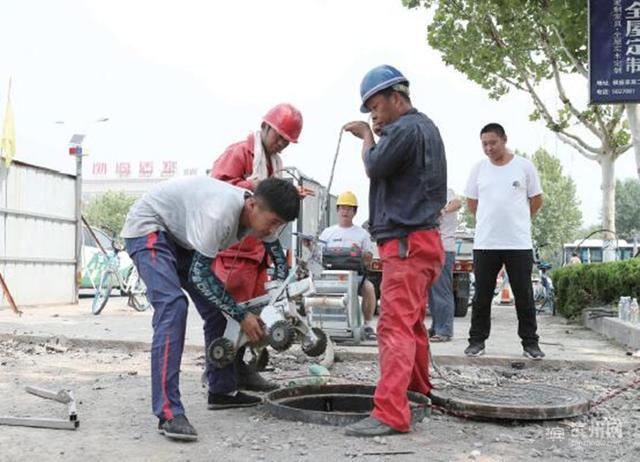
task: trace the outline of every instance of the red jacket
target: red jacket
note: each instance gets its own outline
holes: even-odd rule
[[[255,135],[251,132],[246,140],[230,145],[215,161],[211,173],[212,177],[232,184],[239,187],[253,191],[254,187],[253,183],[247,179],[253,172],[254,146]],[[226,250],[217,254],[222,257],[235,257],[248,259],[260,262],[265,258],[265,250],[261,241],[253,237],[249,236],[239,243]],[[273,173],[270,163],[268,163],[268,173],[270,177]]]

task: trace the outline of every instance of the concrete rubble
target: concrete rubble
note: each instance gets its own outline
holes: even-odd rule
[[[597,403],[591,413],[572,419],[531,423],[513,422],[482,422],[443,414],[436,410],[410,434],[366,440],[345,437],[341,428],[277,420],[260,408],[211,412],[206,409],[206,392],[199,383],[204,363],[201,324],[195,311],[191,313],[181,383],[188,417],[200,434],[196,444],[175,444],[155,432],[156,419],[150,413],[149,364],[150,313],[136,313],[116,297],[101,316],[92,316],[85,298],[80,306],[28,308],[20,319],[8,311],[0,311],[0,414],[21,415],[40,415],[55,411],[59,406],[35,399],[22,391],[27,384],[52,389],[73,388],[83,424],[76,432],[2,426],[0,460],[158,460],[297,461],[350,460],[519,461],[527,458],[549,461],[579,460],[630,461],[640,460],[640,361],[625,350],[581,326],[550,317],[539,318],[541,345],[548,357],[536,363],[523,359],[515,330],[513,307],[495,307],[491,338],[487,344],[487,357],[471,360],[462,356],[469,319],[456,319],[454,342],[432,345],[438,369],[447,380],[467,385],[515,382],[521,383],[538,382],[582,390]],[[336,383],[374,384],[378,374],[375,346],[338,346],[330,380]],[[273,354],[266,378],[285,384],[294,377],[308,374],[309,362],[294,350],[280,355]],[[435,386],[445,383],[435,370],[432,375]]]

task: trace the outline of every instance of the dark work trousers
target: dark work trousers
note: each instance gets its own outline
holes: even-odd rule
[[[188,275],[194,252],[176,244],[168,233],[162,232],[155,232],[143,237],[126,239],[126,248],[147,288],[147,296],[154,309],[152,321],[153,332],[151,355],[152,403],[153,413],[159,418],[168,420],[185,413],[180,397],[179,384],[180,365],[183,351],[189,302],[185,291],[189,294],[197,310],[204,321],[205,348],[213,340],[223,335],[226,325],[226,319],[221,311],[202,296],[188,280]],[[228,393],[236,390],[233,364],[223,369],[215,370],[208,368],[209,391],[219,393]]]
[[[469,332],[469,343],[483,342],[489,337],[491,324],[491,309],[496,283],[497,276],[503,264],[504,264],[515,299],[515,304],[518,320],[518,332],[523,346],[538,345],[537,325],[531,278],[533,260],[532,249],[523,250],[474,250],[474,263],[475,291],[473,302],[471,325]]]

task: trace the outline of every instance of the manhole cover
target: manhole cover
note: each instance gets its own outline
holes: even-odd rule
[[[373,397],[375,390],[375,386],[344,384],[334,385],[312,385],[276,390],[268,395],[264,407],[274,416],[282,419],[329,425],[344,426],[366,418],[373,409]],[[414,422],[419,422],[429,414],[430,399],[417,393],[407,393],[412,411],[412,418]]]
[[[522,420],[547,420],[573,417],[586,413],[590,408],[591,402],[579,392],[557,386],[542,384],[508,384],[494,387],[478,386],[471,389],[465,389],[454,387],[445,387],[432,390],[430,396],[434,404],[469,417],[493,419]]]

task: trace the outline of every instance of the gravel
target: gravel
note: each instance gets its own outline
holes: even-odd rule
[[[166,460],[285,461],[321,461],[325,460],[388,461],[438,460],[519,461],[528,458],[549,461],[584,460],[611,461],[640,461],[640,394],[637,386],[594,407],[589,414],[571,419],[531,423],[476,421],[455,417],[435,411],[410,434],[370,439],[347,438],[342,428],[278,420],[268,414],[262,407],[211,412],[206,409],[206,391],[200,383],[204,357],[187,354],[183,357],[181,383],[183,400],[190,420],[199,432],[199,442],[190,444],[170,442],[156,432],[157,421],[150,411],[149,353],[107,349],[76,348],[63,341],[38,344],[0,341],[0,415],[66,418],[65,406],[24,393],[26,384],[56,390],[73,388],[77,401],[80,427],[76,432],[4,426],[0,434],[0,461],[29,460]],[[616,372],[605,369],[595,371],[566,368],[558,371],[488,367],[440,366],[439,370],[446,379],[466,386],[514,383],[546,383],[580,390],[596,400],[640,379],[640,371]],[[331,371],[332,383],[376,384],[379,366],[373,361],[343,361],[335,364]],[[308,362],[292,354],[273,354],[266,378],[287,384],[290,379],[307,375]],[[431,375],[436,386],[448,383],[436,373]]]

